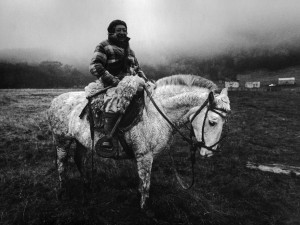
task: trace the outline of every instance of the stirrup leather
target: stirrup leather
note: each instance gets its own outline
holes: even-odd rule
[[[117,156],[119,144],[118,141],[116,137],[114,137],[114,134],[123,116],[123,114],[119,116],[115,124],[110,133],[106,135],[98,140],[95,146],[95,149],[97,153],[100,157],[109,158],[113,158]]]

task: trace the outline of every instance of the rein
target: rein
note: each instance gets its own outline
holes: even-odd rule
[[[175,167],[175,164],[173,156],[169,153],[170,159],[171,157],[172,166],[173,170],[178,181],[182,188],[186,190],[190,189],[193,185],[195,180],[195,175],[194,166],[196,159],[196,151],[198,146],[199,148],[203,147],[213,152],[220,152],[220,150],[218,149],[213,149],[213,147],[220,143],[226,136],[224,136],[217,142],[211,146],[206,146],[204,136],[204,131],[205,123],[208,113],[208,111],[214,111],[212,112],[219,114],[222,118],[226,117],[218,111],[220,111],[225,113],[227,112],[223,109],[214,107],[210,105],[208,105],[209,101],[209,96],[204,102],[195,113],[190,121],[191,124],[193,121],[200,112],[207,106],[207,110],[203,121],[202,130],[202,138],[201,142],[197,141],[194,140],[195,135],[192,128],[190,128],[190,136],[189,138],[185,136],[182,132],[180,132],[179,128],[172,123],[167,116],[163,113],[154,100],[151,94],[147,88],[148,87],[144,86],[144,89],[146,92],[151,101],[157,110],[162,116],[176,132],[178,132],[184,140],[190,144],[190,155],[192,174],[192,180],[190,184],[186,185],[180,177]],[[211,91],[209,95],[213,93]]]
[[[149,91],[145,86],[144,89],[146,92],[151,101],[155,107],[158,111],[163,117],[171,126],[173,128],[182,136],[182,138],[190,144],[194,143],[193,142],[193,140],[189,138],[188,138],[181,132],[180,132],[179,128],[176,127],[168,118],[161,110],[156,103],[152,97],[150,92]]]
[[[86,106],[84,108],[82,112],[79,116],[81,119],[87,107],[88,111],[88,114],[90,122],[90,130],[91,138],[92,144],[91,142],[92,148],[91,163],[92,163],[91,167],[92,171],[91,176],[91,187],[93,187],[93,183],[94,165],[94,155],[95,149],[94,143],[95,137],[94,124],[94,120],[92,112],[91,104],[92,98],[107,91],[108,89],[112,88],[112,86],[108,86],[108,87],[102,89],[92,95],[87,97],[88,102]]]

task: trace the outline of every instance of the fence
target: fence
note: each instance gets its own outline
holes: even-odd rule
[[[273,87],[268,87],[252,88],[241,87],[237,88],[228,88],[228,91],[241,91],[258,92],[265,92],[269,91],[274,92],[278,91],[291,92],[296,92],[300,93],[300,87],[282,87],[277,86]]]
[[[228,88],[229,91],[247,91],[256,92],[260,92],[269,91],[267,87],[253,88],[240,87],[238,88]]]

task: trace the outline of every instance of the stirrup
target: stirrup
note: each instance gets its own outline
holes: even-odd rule
[[[113,136],[120,122],[123,117],[123,114],[121,114],[118,118],[114,126],[109,134],[103,137],[98,140],[95,146],[95,149],[97,153],[100,157],[109,158],[116,158],[118,154],[118,150],[117,152],[118,146],[118,140],[115,142],[117,142],[114,146],[114,142],[113,144],[115,138]],[[103,143],[111,143],[111,146],[107,146]]]
[[[114,138],[107,136],[103,136],[105,137],[100,138],[97,142],[95,146],[96,153],[101,157],[106,158],[115,158],[117,155],[117,146],[114,147],[113,141],[112,139]],[[110,143],[110,145],[105,144],[107,143]]]

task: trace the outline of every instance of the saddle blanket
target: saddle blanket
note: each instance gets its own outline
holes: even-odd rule
[[[136,96],[138,89],[144,85],[144,80],[137,76],[125,76],[119,83],[117,87],[110,88],[105,92],[95,96],[90,99],[92,113],[94,120],[94,124],[95,128],[99,128],[103,127],[103,123],[102,118],[103,112],[114,113],[119,113],[124,114],[126,110],[134,97],[135,103],[132,104],[130,111],[135,112],[139,112],[138,108],[141,107],[141,102]],[[91,83],[85,87],[85,93],[88,98],[95,95],[95,94],[104,89],[104,85],[101,80],[97,80]],[[85,112],[85,108],[81,114],[81,117]],[[134,107],[138,107],[136,110]],[[139,113],[132,113],[137,114]]]
[[[131,101],[133,97],[137,92],[137,90],[145,84],[144,80],[137,76],[126,76],[119,82],[118,86],[108,89],[104,95],[102,94],[93,98],[91,102],[92,104],[92,108],[96,111],[101,111],[111,113],[119,113],[123,114],[127,108]],[[96,81],[91,83],[85,88],[85,92],[87,97],[93,96],[96,93],[105,88],[101,80]]]

